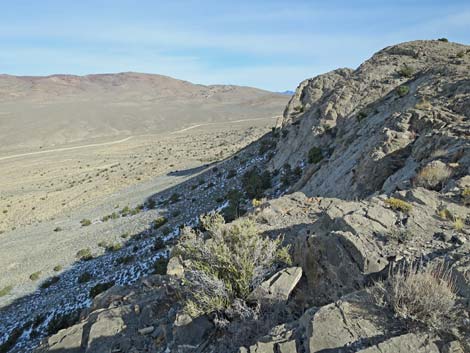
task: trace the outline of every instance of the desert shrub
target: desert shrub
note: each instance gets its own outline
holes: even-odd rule
[[[462,219],[457,217],[454,221],[454,229],[459,232],[463,230],[464,224],[464,223]]]
[[[125,206],[120,212],[121,215],[125,217],[126,216],[130,214],[131,212],[131,210],[129,206]]]
[[[444,42],[448,42],[448,39],[446,38],[439,38],[438,41]]]
[[[48,336],[56,333],[60,330],[71,326],[78,322],[80,315],[80,309],[76,310],[66,314],[56,314],[49,322],[46,329]]]
[[[427,110],[431,109],[432,107],[431,103],[424,97],[422,97],[418,103],[416,103],[415,107],[416,109]]]
[[[8,335],[6,341],[0,344],[0,353],[6,353],[10,352],[17,342],[22,335],[25,328],[26,327],[15,327]]]
[[[386,200],[385,201],[385,202],[388,206],[394,210],[397,210],[405,213],[409,213],[412,209],[412,205],[400,199],[392,197]]]
[[[461,50],[462,51],[457,52],[456,56],[459,58],[463,58],[465,55],[465,51]]]
[[[4,287],[0,289],[0,297],[6,296],[7,295],[12,291],[13,287],[14,286],[9,285],[9,286]]]
[[[171,203],[175,203],[179,201],[180,199],[180,195],[177,193],[173,193],[168,200]]]
[[[37,271],[37,272],[32,273],[29,277],[30,280],[35,281],[39,279],[41,275],[42,272],[41,271]]]
[[[447,208],[443,207],[442,207],[437,210],[437,214],[440,218],[445,220],[449,220],[453,219],[453,215],[452,214]]]
[[[364,111],[360,111],[356,116],[356,120],[359,122],[365,119],[366,117],[367,119],[367,113]]]
[[[260,207],[263,203],[263,201],[262,200],[254,199],[252,201],[252,206],[256,208],[256,207]]]
[[[296,106],[295,105],[294,110],[296,113],[300,113],[304,112],[304,107],[302,106]]]
[[[99,241],[97,245],[100,247],[105,248],[109,247],[108,246],[108,243],[105,241],[100,241],[100,243]]]
[[[78,277],[77,282],[80,284],[86,283],[90,281],[92,278],[92,274],[88,272],[84,272]]]
[[[154,274],[158,274],[162,275],[166,274],[168,263],[168,259],[164,257],[160,257],[154,262],[153,266],[153,270]]]
[[[154,209],[156,206],[156,201],[151,198],[150,198],[146,201],[145,206],[149,209]]]
[[[62,228],[61,227],[57,227],[53,229],[54,232],[58,232],[62,231]]]
[[[156,229],[160,228],[162,226],[167,223],[168,219],[162,216],[154,220],[153,224],[153,228]]]
[[[404,228],[394,228],[387,234],[389,239],[394,240],[399,243],[403,243],[411,239],[412,237],[412,233],[408,230]]]
[[[108,282],[100,283],[91,288],[89,294],[90,298],[94,298],[95,297],[101,293],[114,286],[115,281],[112,281]]]
[[[244,214],[247,211],[241,207],[241,203],[243,196],[240,191],[236,189],[233,189],[226,193],[226,198],[228,202],[228,206],[222,210],[222,214],[226,222],[230,222],[238,218]]]
[[[409,87],[405,85],[403,85],[399,86],[396,90],[397,94],[401,97],[403,97],[408,94],[410,90],[409,91]]]
[[[88,226],[92,224],[91,220],[87,219],[82,219],[80,222],[81,226],[83,227]]]
[[[309,150],[308,155],[308,162],[312,164],[320,162],[323,158],[323,156],[320,148],[316,147],[313,147]]]
[[[121,250],[123,246],[122,245],[121,243],[111,243],[113,244],[109,244],[106,248],[107,251],[111,252],[115,252]]]
[[[76,255],[77,258],[81,260],[86,261],[91,260],[93,257],[92,253],[90,248],[86,248],[79,250]]]
[[[263,281],[266,276],[273,271],[276,265],[282,262],[289,263],[288,248],[281,245],[282,239],[271,239],[261,235],[253,220],[245,219],[226,225],[222,216],[216,213],[212,213],[201,218],[202,227],[207,231],[203,234],[198,233],[188,227],[183,230],[181,240],[174,249],[174,255],[181,256],[185,264],[185,279],[188,284],[188,290],[186,294],[185,309],[192,316],[221,310],[228,307],[236,298],[245,299],[254,287]]]
[[[283,186],[287,187],[297,182],[300,178],[302,174],[302,170],[303,169],[298,166],[293,169],[292,168],[289,163],[285,163],[282,169],[281,174],[280,180]]]
[[[227,179],[230,179],[236,176],[237,175],[237,171],[234,169],[230,169],[227,174]]]
[[[263,198],[265,190],[271,187],[271,175],[268,170],[261,173],[257,168],[253,168],[245,173],[242,178],[242,184],[246,194],[248,198],[252,199],[255,198]]]
[[[376,290],[378,302],[391,308],[395,315],[401,319],[422,324],[431,329],[441,330],[447,328],[452,322],[455,317],[457,308],[456,301],[456,287],[450,271],[441,264],[433,264],[426,267],[415,265],[408,268],[401,266],[396,270],[391,272],[389,278],[383,282],[378,282],[373,290]]]
[[[61,271],[63,267],[60,265],[56,265],[53,269],[53,271],[57,272]]]
[[[470,188],[466,188],[462,191],[461,196],[463,201],[465,205],[470,205]]]
[[[452,174],[452,170],[443,163],[431,163],[422,168],[417,175],[414,181],[414,185],[424,187],[428,189],[437,191],[441,190],[444,184]]]
[[[270,150],[275,148],[277,144],[275,140],[269,139],[264,139],[260,141],[260,144],[258,153],[259,155],[263,155],[264,154]]]
[[[170,234],[172,230],[171,229],[170,227],[166,226],[162,228],[161,231],[164,236],[166,236]]]
[[[53,276],[42,283],[40,287],[43,289],[49,288],[51,286],[56,283],[60,280],[60,277],[58,276]]]
[[[119,264],[129,264],[134,260],[134,256],[132,255],[128,255],[126,256],[120,257],[116,259],[116,263]]]
[[[159,251],[165,248],[166,246],[165,240],[163,238],[157,237],[154,242],[153,249],[155,251]]]
[[[415,71],[416,70],[412,67],[406,64],[404,64],[398,71],[398,72],[401,77],[405,77],[408,78],[412,77]]]

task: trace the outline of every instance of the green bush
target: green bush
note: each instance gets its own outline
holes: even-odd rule
[[[253,168],[245,173],[242,177],[242,181],[243,187],[248,198],[252,199],[254,198],[261,199],[264,195],[264,191],[271,187],[271,175],[268,170],[261,173],[257,168]]]
[[[463,58],[465,55],[465,51],[461,50],[462,51],[460,51],[455,55],[459,58]]]
[[[113,244],[109,244],[106,248],[107,251],[111,252],[115,252],[121,250],[123,246],[121,245],[123,244],[117,243],[111,243]]]
[[[416,70],[412,67],[406,64],[402,66],[398,71],[401,77],[405,77],[408,78],[412,77],[415,71]]]
[[[81,226],[83,227],[88,226],[92,224],[91,220],[87,219],[82,219],[80,222]]]
[[[449,42],[447,38],[439,38],[438,41],[445,42]]]
[[[237,189],[232,189],[226,194],[226,198],[228,202],[228,206],[222,210],[222,214],[226,222],[230,222],[238,218],[244,214],[247,211],[241,207],[241,203],[243,198],[243,194]]]
[[[62,228],[61,227],[57,227],[53,229],[54,232],[58,232],[62,231]]]
[[[207,231],[204,235],[200,234],[189,228],[183,229],[180,242],[176,245],[173,255],[182,257],[185,268],[185,279],[187,291],[185,302],[185,310],[193,317],[201,314],[226,309],[236,298],[244,300],[257,284],[266,278],[274,269],[278,263],[290,263],[288,248],[281,246],[282,239],[272,239],[261,235],[253,220],[243,219],[231,224],[225,224],[223,217],[215,212],[201,218],[202,227]]]
[[[364,111],[360,111],[356,116],[357,121],[359,122],[365,119],[366,117],[367,119],[367,113]]]
[[[165,275],[167,270],[168,260],[168,259],[164,257],[160,257],[154,262],[153,266],[153,270],[154,274]]]
[[[145,204],[148,209],[154,209],[156,206],[156,201],[151,198],[149,198],[146,202]]]
[[[153,228],[156,229],[160,228],[162,226],[167,223],[168,219],[162,216],[154,220],[153,224]]]
[[[86,283],[90,281],[92,278],[92,274],[88,272],[84,272],[78,277],[77,282],[80,284]]]
[[[90,298],[94,298],[95,297],[101,293],[112,287],[116,283],[113,281],[108,282],[100,283],[91,288],[89,294]]]
[[[312,164],[315,164],[320,162],[323,158],[323,156],[320,148],[316,147],[313,147],[309,150],[308,155],[308,162]]]
[[[401,97],[403,97],[408,94],[410,90],[408,86],[404,85],[400,86],[396,89],[397,94]]]
[[[60,265],[57,265],[52,269],[56,272],[58,272],[62,270],[64,268]]]
[[[60,277],[58,276],[53,276],[45,281],[41,284],[41,288],[44,289],[48,288],[59,281],[60,279]]]
[[[116,259],[116,263],[119,264],[129,264],[133,262],[135,257],[132,255],[128,255],[126,256],[120,257]]]
[[[230,179],[236,176],[237,176],[237,171],[234,169],[230,169],[227,174],[227,179]]]
[[[168,200],[171,203],[175,203],[179,201],[180,199],[180,195],[177,193],[173,193]]]
[[[6,296],[6,295],[10,294],[11,290],[12,292],[13,286],[9,285],[11,286],[2,287],[4,288],[0,289],[0,297]]]
[[[39,279],[41,275],[42,272],[41,271],[37,271],[37,272],[32,273],[29,277],[30,280],[35,281]]]
[[[86,248],[79,250],[76,255],[77,258],[81,260],[86,261],[91,260],[93,257],[92,253],[90,248]]]

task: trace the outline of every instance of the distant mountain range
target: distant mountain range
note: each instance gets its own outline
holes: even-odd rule
[[[289,98],[283,95],[254,88],[229,85],[200,85],[160,75],[130,72],[111,74],[98,74],[82,76],[68,75],[54,75],[43,77],[0,75],[0,138],[2,150],[25,149],[61,145],[105,138],[112,138],[139,134],[168,132],[192,124],[269,117],[281,114]]]

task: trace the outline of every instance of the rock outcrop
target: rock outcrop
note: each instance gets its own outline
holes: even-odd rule
[[[286,108],[278,136],[277,147],[268,165],[273,169],[281,169],[285,163],[302,168],[302,177],[284,195],[255,205],[248,214],[266,236],[282,236],[291,251],[292,267],[279,269],[253,290],[246,303],[252,306],[249,315],[233,315],[229,312],[192,317],[182,312],[177,290],[183,285],[184,264],[176,256],[170,259],[167,275],[150,277],[127,288],[112,288],[97,297],[78,323],[53,335],[40,348],[41,352],[181,352],[297,353],[354,352],[371,353],[414,352],[431,353],[470,352],[470,203],[467,198],[470,193],[470,47],[439,41],[416,41],[385,48],[355,70],[341,69],[302,82]],[[395,269],[417,265],[444,264],[446,275],[452,278],[457,313],[450,330],[434,330],[409,317],[401,317],[377,295],[375,283],[388,279]],[[309,164],[308,155],[313,146],[318,149]],[[278,185],[273,185],[272,195],[278,196]]]

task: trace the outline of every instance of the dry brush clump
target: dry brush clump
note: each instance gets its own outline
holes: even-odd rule
[[[420,170],[415,179],[414,184],[428,189],[437,191],[441,190],[445,182],[448,180],[452,173],[452,170],[443,163],[431,163]]]
[[[457,303],[457,288],[451,272],[445,265],[439,263],[435,264],[431,264],[425,267],[421,264],[417,264],[407,267],[403,265],[394,270],[392,270],[387,280],[377,283],[373,288],[374,293],[379,304],[390,307],[397,318],[407,321],[421,324],[432,330],[440,331],[444,331],[455,325],[458,320],[459,310]]]
[[[260,283],[281,263],[290,263],[288,248],[281,245],[282,239],[271,239],[260,234],[253,220],[246,218],[230,224],[225,224],[224,218],[215,212],[201,218],[205,232],[197,232],[189,228],[184,228],[180,243],[173,250],[173,255],[180,256],[183,261],[186,290],[184,294],[185,298],[185,311],[193,317],[203,314],[226,309],[237,299],[245,299],[256,286]]]

